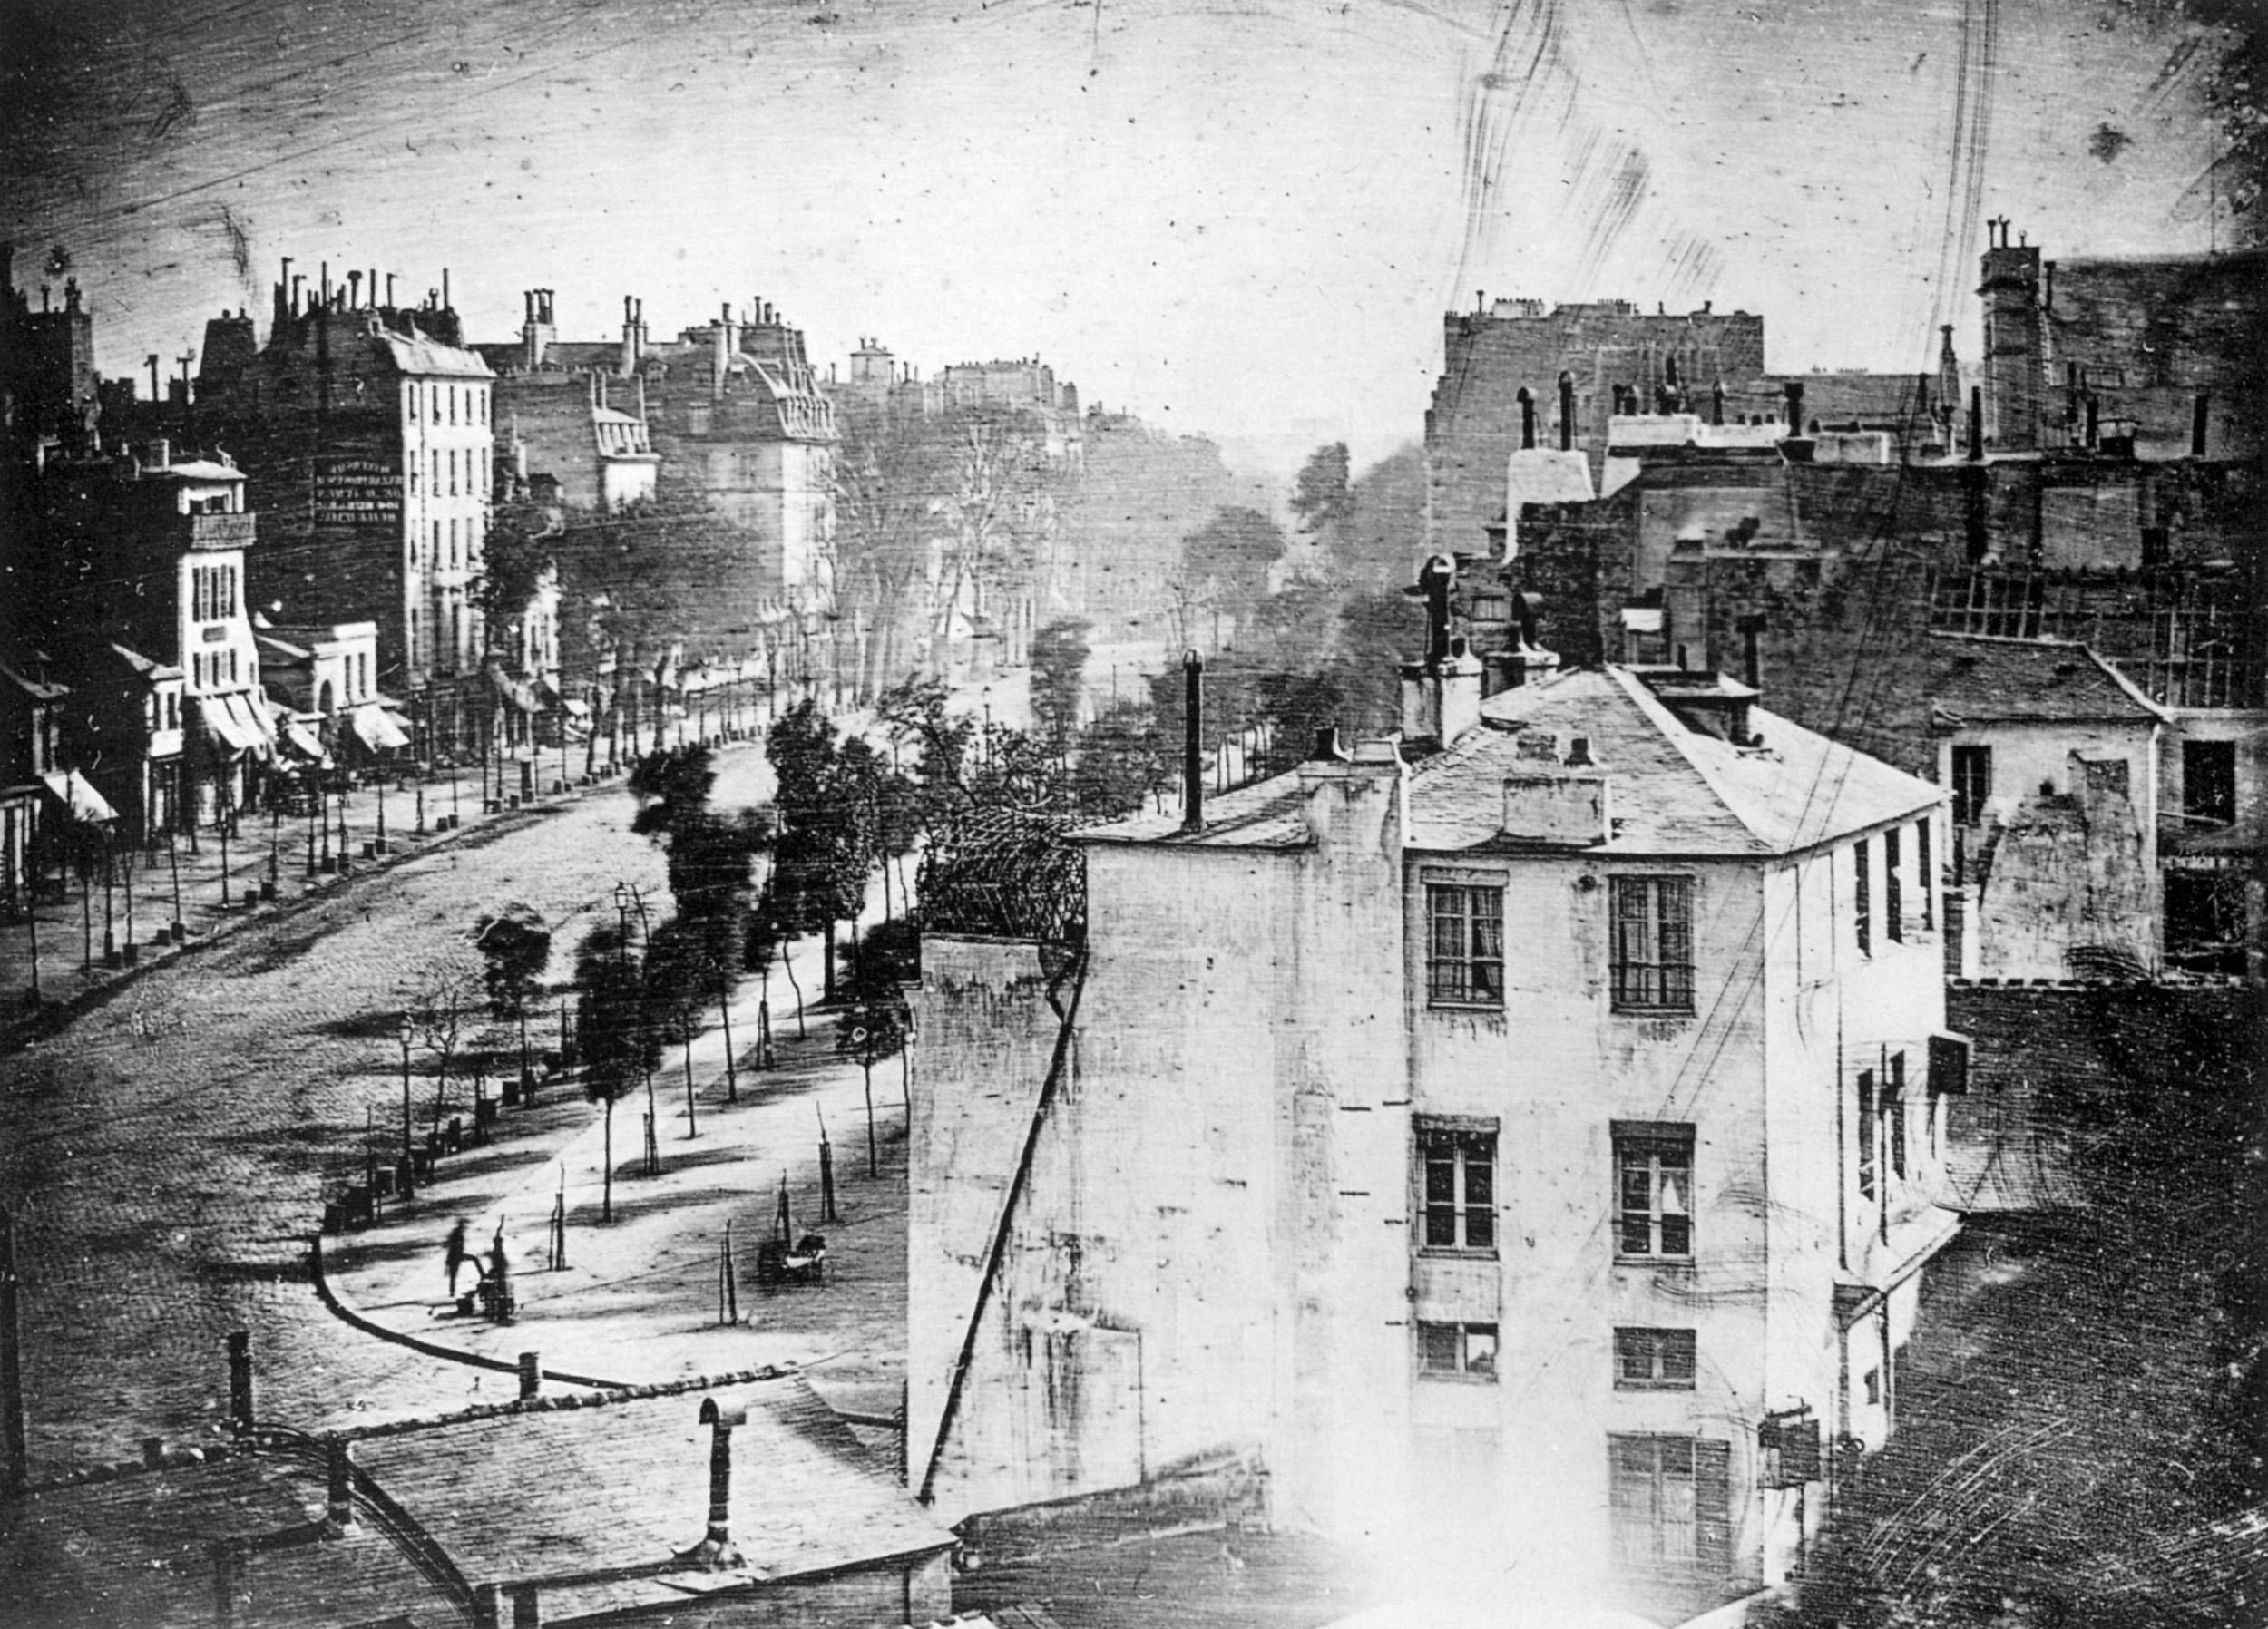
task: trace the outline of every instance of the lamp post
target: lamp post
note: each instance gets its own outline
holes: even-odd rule
[[[406,1201],[414,1195],[414,1170],[410,1063],[415,1028],[410,1016],[406,1010],[399,1022],[398,1034],[402,1053],[403,1093],[401,1195]]]

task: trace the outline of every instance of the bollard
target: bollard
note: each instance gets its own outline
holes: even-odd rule
[[[254,1419],[254,1386],[249,1331],[240,1330],[231,1332],[226,1337],[230,1365],[230,1419],[232,1428],[240,1431],[250,1430]]]
[[[518,1358],[519,1397],[523,1400],[534,1399],[539,1395],[542,1377],[538,1351],[522,1351]]]

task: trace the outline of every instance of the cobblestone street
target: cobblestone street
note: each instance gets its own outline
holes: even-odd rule
[[[555,934],[551,979],[562,980],[582,932],[614,915],[611,892],[621,878],[665,901],[660,853],[628,830],[635,804],[617,782],[557,808],[503,814],[448,842],[295,902],[288,900],[202,951],[145,971],[60,1032],[5,1058],[0,1187],[16,1210],[34,1478],[89,1460],[125,1458],[147,1435],[191,1444],[213,1433],[226,1409],[228,1331],[250,1330],[262,1415],[308,1428],[443,1406],[463,1399],[471,1378],[462,1368],[359,1331],[324,1307],[309,1277],[308,1248],[326,1200],[364,1175],[367,1126],[399,1127],[402,1071],[396,1023],[421,976],[444,963],[471,964],[467,931],[481,913],[516,901],[540,912]],[[553,1083],[546,1107],[505,1117],[495,1147],[459,1156],[460,1169],[546,1170],[596,1117],[572,1083]],[[479,1183],[449,1193],[452,1162],[444,1162],[444,1188],[406,1213],[398,1254],[438,1301],[440,1240],[455,1205],[479,1210]],[[758,1170],[719,1163],[690,1174],[706,1190],[748,1198],[743,1215],[765,1219],[783,1164],[775,1154]],[[757,802],[769,773],[751,744],[720,754],[719,806]],[[865,1166],[858,1131],[828,1098],[839,1168]],[[638,1105],[616,1114],[617,1170],[639,1159]],[[678,1247],[712,1280],[717,1240],[706,1224]],[[798,944],[797,976],[816,998],[819,949]],[[637,1177],[617,1177],[617,1205],[651,1205]],[[696,1048],[700,1070],[721,1072],[722,1049],[714,1036]],[[795,1103],[797,1148],[816,1142],[809,1107]],[[512,1350],[558,1342],[533,1331],[496,1332]],[[787,981],[774,978],[775,1006],[793,1036]],[[541,1256],[540,1217],[520,1243]],[[664,1159],[682,1147],[664,1118]],[[732,1139],[719,1134],[701,1158],[713,1161]],[[744,1073],[743,1099],[761,1095]]]

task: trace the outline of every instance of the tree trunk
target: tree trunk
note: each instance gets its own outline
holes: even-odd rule
[[[720,980],[719,995],[720,1018],[725,1041],[728,1075],[728,1103],[737,1103],[737,1070],[729,1019],[729,999],[731,991],[729,980]]]
[[[613,1098],[610,1097],[604,1102],[602,1145],[602,1222],[609,1223],[612,1222],[611,1206],[611,1125],[614,1104]]]
[[[830,915],[823,926],[823,1003],[833,1001],[836,996],[836,922]]]
[[[689,1120],[689,1139],[698,1137],[698,1129],[694,1077],[692,1066],[691,1049],[694,1029],[689,1015],[684,1047],[684,1064]]]
[[[805,1000],[793,969],[791,948],[784,948],[781,958],[784,969],[797,1000],[797,1013],[798,1039],[804,1039],[807,1034],[804,1013]]]

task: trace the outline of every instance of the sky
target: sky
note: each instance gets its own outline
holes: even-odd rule
[[[1980,220],[2003,215],[2051,258],[2226,248],[2229,222],[2213,190],[2216,129],[2202,100],[2211,46],[2167,0],[0,0],[0,232],[19,245],[19,287],[61,245],[93,309],[103,372],[140,375],[146,352],[178,357],[223,307],[266,316],[279,258],[393,271],[406,298],[449,279],[473,339],[513,337],[525,288],[553,288],[562,337],[611,337],[631,293],[659,336],[764,298],[803,329],[821,367],[873,336],[927,373],[951,361],[1040,355],[1093,401],[1260,450],[1348,438],[1360,465],[1421,436],[1446,310],[1510,295],[1763,312],[1770,367],[1928,368],[1942,321],[1973,356]]]

